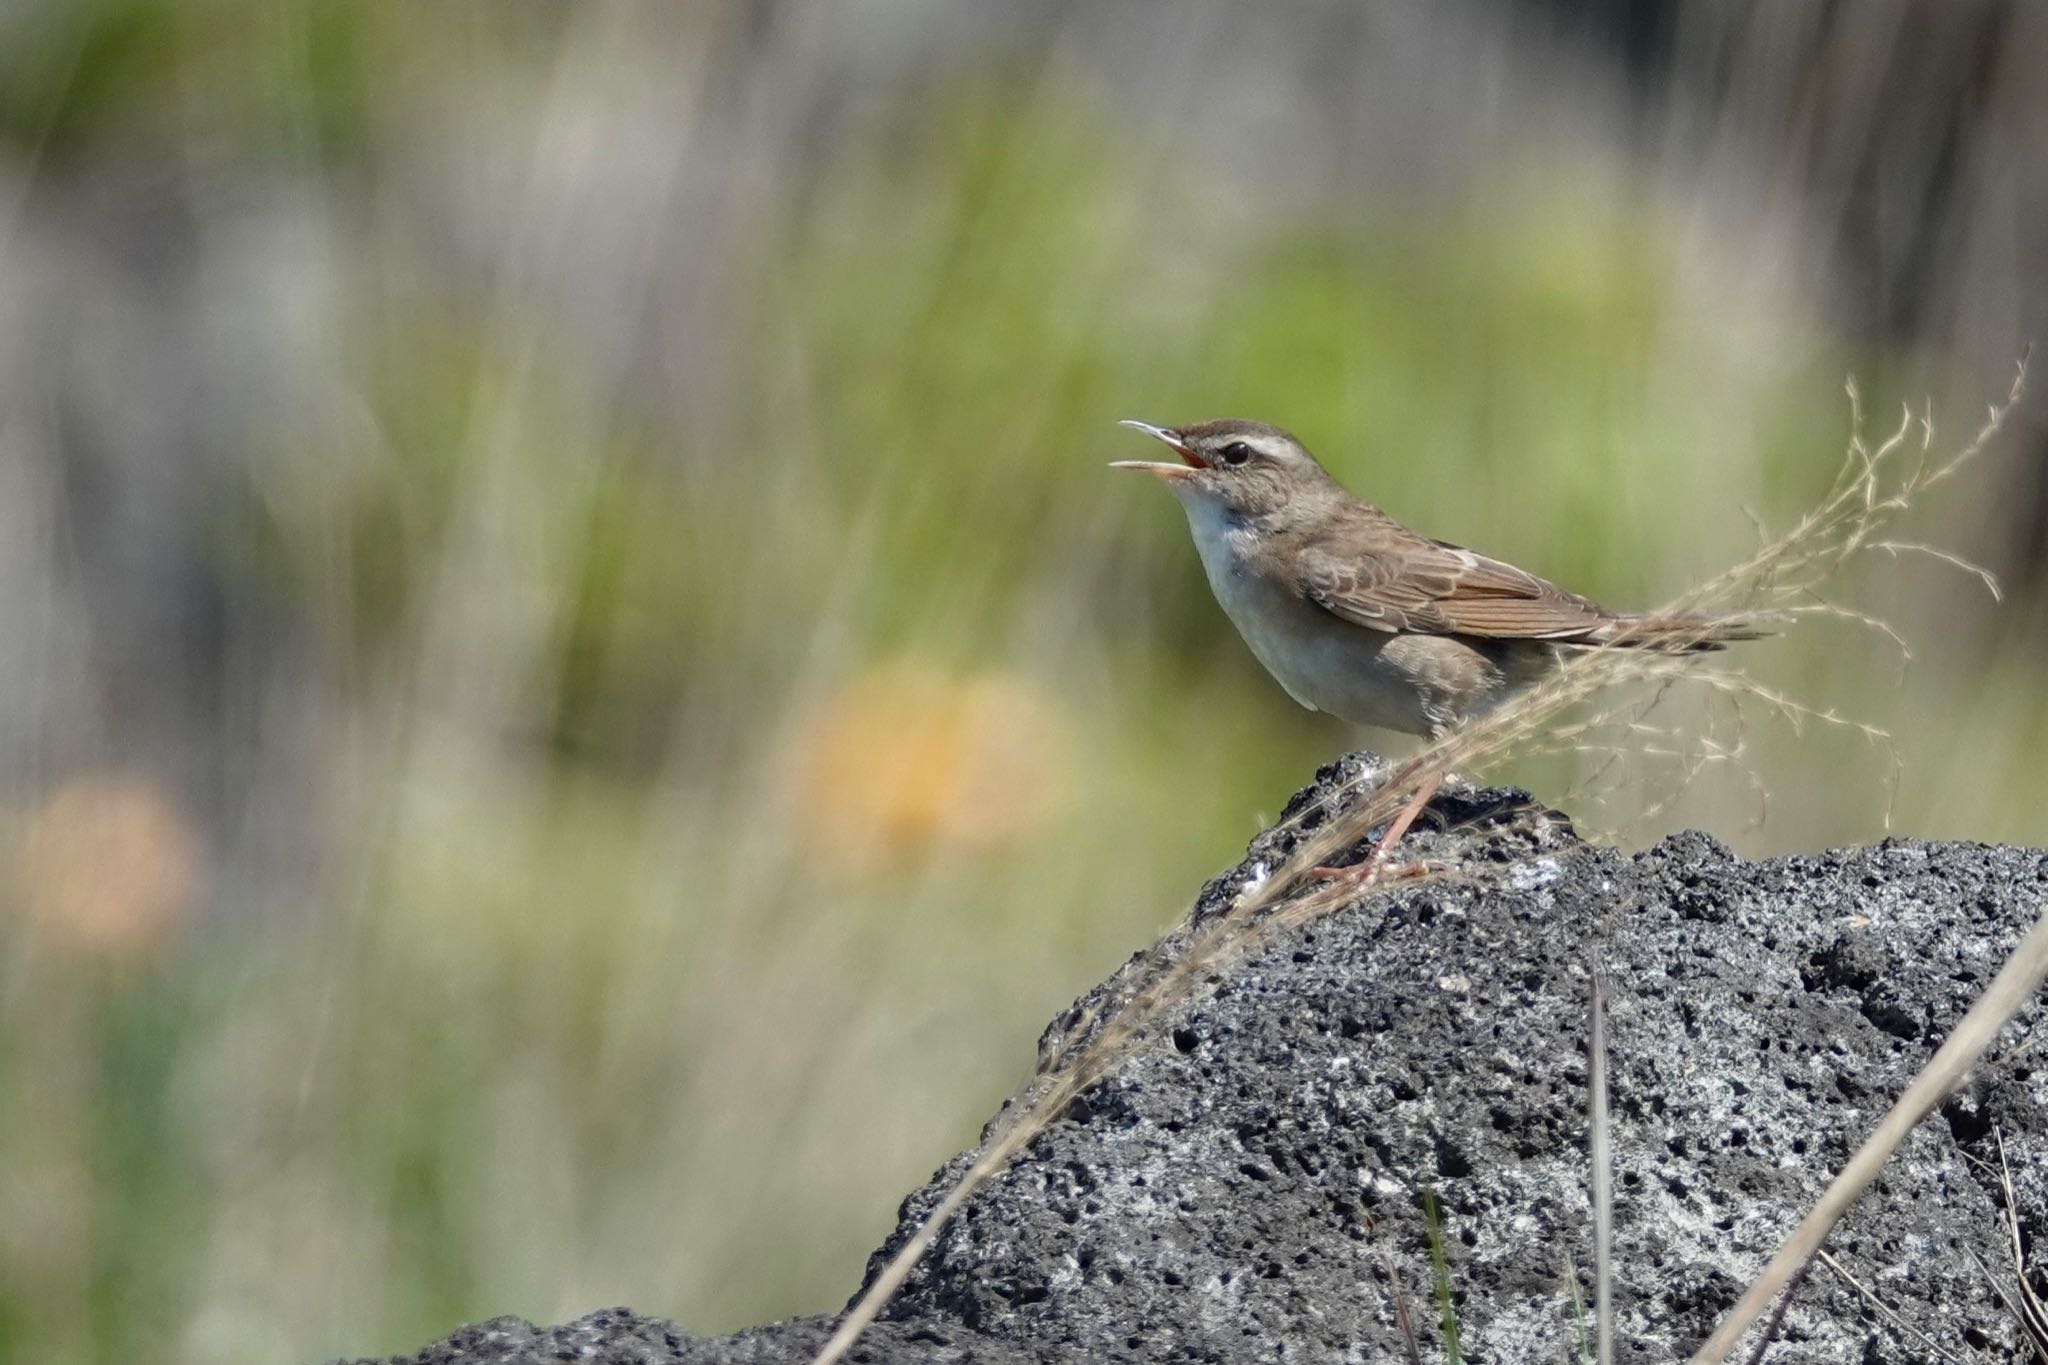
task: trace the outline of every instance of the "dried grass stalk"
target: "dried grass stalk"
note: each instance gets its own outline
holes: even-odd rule
[[[1691,1359],[1691,1365],[1719,1365],[1775,1297],[1802,1276],[1834,1226],[1876,1178],[1911,1131],[1953,1091],[2011,1018],[2029,1001],[2048,973],[2048,914],[2033,927],[1937,1053],[1918,1074],[1716,1330]]]

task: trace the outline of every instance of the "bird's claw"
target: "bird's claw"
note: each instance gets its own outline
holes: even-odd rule
[[[1309,876],[1327,882],[1349,882],[1360,888],[1378,884],[1401,882],[1416,879],[1446,870],[1449,865],[1438,860],[1423,858],[1395,861],[1379,853],[1363,862],[1345,866],[1321,866],[1311,869]]]

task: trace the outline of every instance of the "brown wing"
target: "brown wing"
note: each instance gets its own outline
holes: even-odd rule
[[[1313,541],[1301,548],[1298,588],[1302,595],[1347,622],[1379,631],[1563,640],[1588,636],[1614,621],[1614,615],[1595,603],[1499,560],[1389,527],[1369,554],[1360,553],[1355,539]]]

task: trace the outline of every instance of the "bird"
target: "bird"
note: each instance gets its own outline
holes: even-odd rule
[[[1145,472],[1164,482],[1184,509],[1206,577],[1219,604],[1262,665],[1297,703],[1349,722],[1437,739],[1540,682],[1573,651],[1608,645],[1682,654],[1715,649],[1767,633],[1749,618],[1618,612],[1499,559],[1412,530],[1339,484],[1299,439],[1277,426],[1241,418],[1170,427],[1132,420],[1121,423],[1167,444],[1177,461],[1116,460],[1111,467]],[[1441,772],[1423,781],[1361,868],[1369,879],[1442,783]]]

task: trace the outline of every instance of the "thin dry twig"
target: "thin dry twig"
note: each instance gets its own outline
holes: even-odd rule
[[[2048,1318],[2033,1319],[2030,1314],[2040,1311],[2040,1301],[2025,1282],[2021,1281],[2024,1297],[2016,1297],[1976,1251],[1971,1249],[1969,1254],[2002,1304],[2020,1325],[2025,1340],[2038,1365],[2048,1362]]]
[[[1787,608],[1787,613],[1795,617],[1822,616],[1848,622],[1877,634],[1893,647],[1899,656],[1901,678],[1914,656],[1909,644],[1903,635],[1887,621],[1873,614],[1824,600],[1819,600],[1804,605]]]
[[[1870,542],[1866,548],[1873,551],[1885,552],[1895,558],[1911,555],[1921,555],[1958,569],[1978,579],[1994,601],[2003,602],[2003,593],[1995,575],[1988,569],[1958,554],[1921,542],[1885,540]]]
[[[1922,1069],[1712,1335],[1691,1358],[1691,1365],[1718,1365],[1782,1289],[1805,1268],[1837,1222],[1872,1183],[1913,1129],[1958,1085],[2008,1021],[2027,1003],[2048,973],[2048,914],[2043,914],[1933,1058]]]
[[[2024,1237],[2018,1217],[2016,1197],[2000,1131],[1994,1128],[1993,1133],[1998,1162],[1997,1178],[2003,1199],[2004,1224],[2012,1260],[2014,1289],[2010,1291],[1973,1250],[1972,1255],[2000,1300],[2015,1320],[2040,1365],[2048,1365],[2048,1307],[2032,1287]]]
[[[1957,1356],[1940,1346],[1925,1334],[1905,1321],[1881,1298],[1855,1278],[1831,1253],[1823,1249],[1817,1253],[1816,1259],[1853,1289],[1899,1332],[1912,1339],[1942,1361],[1961,1365]]]
[[[1812,1264],[1810,1260],[1799,1266],[1786,1284],[1773,1313],[1747,1361],[1747,1365],[1761,1365],[1766,1352],[1781,1330],[1795,1296],[1810,1271]]]
[[[1615,1339],[1612,1283],[1613,1203],[1611,1141],[1607,1064],[1606,982],[1596,963],[1592,976],[1589,1058],[1590,1108],[1589,1137],[1594,1235],[1596,1344],[1598,1365],[1612,1365]]]

